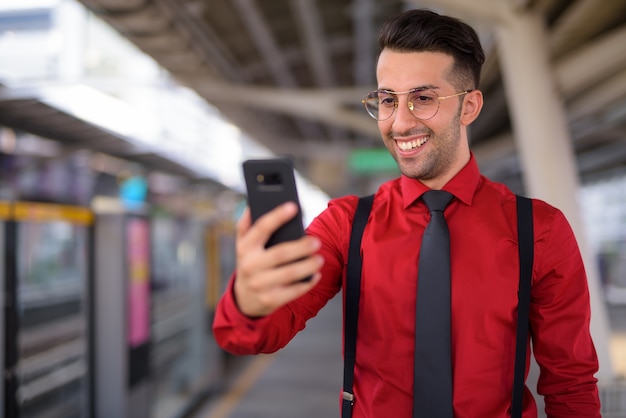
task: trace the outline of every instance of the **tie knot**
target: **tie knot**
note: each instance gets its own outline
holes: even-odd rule
[[[451,200],[453,196],[452,194],[446,191],[440,190],[431,190],[426,192],[422,195],[422,199],[427,206],[431,212],[434,211],[441,211],[443,212]]]

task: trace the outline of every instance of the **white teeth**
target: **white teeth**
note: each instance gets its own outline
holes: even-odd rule
[[[420,147],[429,140],[429,136],[425,137],[417,140],[401,142],[397,142],[398,145],[401,150],[406,151],[414,149]]]

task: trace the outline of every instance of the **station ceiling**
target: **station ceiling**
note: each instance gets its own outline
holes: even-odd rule
[[[347,186],[346,159],[352,150],[381,146],[376,124],[361,107],[361,99],[375,87],[376,36],[379,26],[389,16],[406,8],[426,7],[462,18],[477,28],[488,55],[480,88],[485,94],[485,107],[470,132],[473,149],[484,172],[492,178],[519,186],[520,177],[493,29],[494,6],[529,9],[543,16],[548,32],[548,47],[555,81],[565,105],[580,173],[583,178],[626,167],[626,0],[500,0],[469,2],[462,0],[401,1],[351,0],[79,0],[171,73],[180,83],[193,89],[243,130],[276,153],[294,156],[299,171],[332,195],[344,193]]]

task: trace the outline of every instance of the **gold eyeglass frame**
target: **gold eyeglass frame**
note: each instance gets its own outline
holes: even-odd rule
[[[407,91],[401,92],[396,92],[389,90],[381,89],[372,91],[366,98],[362,99],[362,103],[364,106],[368,114],[373,118],[378,121],[383,121],[387,120],[393,116],[399,105],[399,101],[396,99],[394,102],[394,108],[388,117],[384,119],[380,119],[373,115],[368,108],[367,103],[368,99],[372,94],[382,92],[395,96],[429,90],[430,89],[419,88],[415,88]],[[407,101],[407,106],[411,112],[413,116],[420,120],[427,120],[431,119],[436,116],[439,110],[441,101],[450,98],[470,93],[474,89],[469,89],[457,93],[445,96],[435,96],[438,100],[437,105],[437,109],[433,115],[428,118],[420,118],[416,116],[413,112],[413,101]]]

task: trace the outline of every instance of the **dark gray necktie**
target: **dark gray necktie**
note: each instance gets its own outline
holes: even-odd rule
[[[444,210],[453,197],[448,191],[432,190],[423,194],[422,199],[429,208],[431,217],[423,236],[419,259],[416,310],[414,378],[414,397],[413,418],[453,418],[450,325],[450,241],[448,228],[444,216]]]

